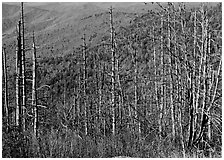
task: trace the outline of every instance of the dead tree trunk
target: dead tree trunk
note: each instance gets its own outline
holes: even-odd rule
[[[18,36],[17,34],[17,39],[16,56],[16,102],[15,119],[15,125],[21,129],[21,114],[22,116],[21,109],[21,101],[22,103],[21,94],[21,81],[22,71],[21,56],[22,52],[21,43],[21,22],[19,21],[17,30]]]
[[[99,96],[98,94],[99,97],[98,102],[98,112],[99,122],[97,123],[100,123],[101,126],[101,122],[102,120],[101,115],[102,101],[102,97],[103,83],[103,75],[102,71],[103,73],[102,68],[100,61],[98,62],[99,64],[99,81],[98,92]]]
[[[88,133],[88,122],[87,111],[87,107],[86,100],[87,102],[86,91],[87,80],[86,82],[87,78],[86,77],[86,46],[85,35],[84,33],[82,40],[83,38],[83,47],[82,45],[83,49],[83,82],[84,80],[83,88],[83,92],[84,96],[83,94],[84,102],[84,117],[85,121],[84,119],[85,127],[85,135],[89,134]]]
[[[159,130],[160,138],[162,138],[162,126],[163,122],[162,121],[163,117],[164,99],[164,85],[163,87],[164,83],[163,85],[164,81],[164,60],[163,45],[163,34],[162,36],[163,32],[163,20],[161,17],[161,38],[160,36],[161,43],[160,41],[161,45],[160,43],[161,47],[161,67],[160,71],[161,75],[161,83],[160,81],[161,89],[161,93],[160,95],[161,99],[160,103],[159,116]]]
[[[2,62],[3,67],[3,71],[4,83],[4,110],[3,108],[4,112],[3,111],[4,115],[3,117],[5,117],[6,123],[6,132],[8,132],[9,122],[10,124],[9,120],[8,107],[9,107],[8,104],[8,85],[7,70],[7,65],[6,56],[5,49],[3,46],[2,52],[2,56],[3,64]]]
[[[75,97],[76,101],[75,99],[76,103],[74,105],[76,104],[76,106],[74,106],[74,108],[77,107],[76,111],[78,112],[76,114],[74,111],[74,116],[77,116],[77,125],[79,129],[80,120],[81,108],[82,104],[81,106],[81,67],[79,68],[78,79],[78,86],[76,90],[76,99]]]
[[[36,85],[37,87],[36,76],[36,51],[35,38],[34,31],[33,34],[33,68],[32,73],[33,71],[32,87],[32,105],[31,103],[34,116],[33,127],[33,129],[34,134],[37,138],[38,134],[37,136],[38,124],[38,115],[37,100],[37,90]]]
[[[106,71],[106,68],[104,63],[103,62],[103,66],[102,77],[102,85],[101,83],[102,87],[101,85],[102,88],[101,88],[103,92],[104,84],[104,79],[105,79],[104,75]],[[106,117],[104,114],[103,119],[103,135],[106,136]],[[101,98],[103,98],[103,93],[102,96]],[[102,92],[101,91],[101,93],[102,93]]]
[[[158,75],[157,76],[158,72],[157,74],[156,58],[156,53],[155,44],[156,46],[155,37],[155,32],[154,23],[153,25],[153,54],[154,58],[153,56],[154,70],[154,76],[157,77]],[[159,103],[158,92],[158,87],[157,80],[154,81],[155,91],[155,96],[156,104],[156,108],[159,107]]]
[[[138,68],[137,53],[137,48],[134,48],[134,53],[133,57],[134,65],[134,75],[135,73],[134,78],[134,100],[135,116],[135,121],[136,121],[135,125],[137,125],[137,129],[140,136],[141,133],[141,124],[139,120],[139,122],[137,121],[138,117],[137,111],[138,109],[138,77],[137,79],[138,75]],[[135,35],[135,42],[134,42],[137,46],[137,35]]]
[[[22,67],[22,130],[25,131],[25,120],[26,104],[26,80],[25,69],[26,71],[25,66],[25,30],[24,13],[24,6],[22,1],[21,6],[21,21],[22,37],[21,41],[22,49],[22,56],[21,60],[22,64],[21,63]]]
[[[168,11],[168,50],[169,50],[168,52],[170,53],[169,58],[169,70],[170,78],[169,76],[170,84],[170,106],[171,114],[172,128],[171,126],[172,130],[172,138],[175,139],[175,124],[174,109],[174,103],[173,101],[174,97],[173,99],[174,95],[173,80],[172,65],[173,67],[172,58],[173,60],[171,53],[171,49],[170,44],[171,38],[170,23],[170,14]]]
[[[123,90],[121,84],[120,76],[119,71],[120,66],[118,58],[117,58],[116,62],[116,66],[117,70],[116,69],[117,75],[117,80],[118,86],[117,86],[119,91],[118,96],[118,103],[119,111],[120,125],[122,125],[123,107],[124,102],[123,97]]]
[[[183,135],[182,118],[182,110],[181,106],[183,106],[179,104],[177,109],[178,111],[178,120],[180,135],[180,141],[182,148],[182,153],[184,159],[186,155],[185,150],[184,139]],[[177,58],[174,58],[175,72],[175,73],[177,76],[177,89],[176,87],[177,93],[176,91],[177,97],[177,102],[181,102],[181,86],[180,88],[181,84],[180,78],[181,79],[179,72],[180,74],[180,68],[179,70],[178,62]],[[177,47],[178,46],[174,45],[174,53],[175,57],[179,56],[177,54]],[[177,44],[177,33],[175,33],[174,36],[174,44]],[[176,18],[174,15],[174,29],[176,28],[176,24],[175,22]]]
[[[110,11],[110,21],[111,37],[111,52],[112,56],[111,54],[112,60],[111,59],[112,64],[111,62],[112,68],[111,80],[112,84],[111,99],[112,117],[112,134],[115,135],[115,106],[116,108],[115,101],[115,79],[116,75],[115,70],[115,58],[116,58],[114,39],[114,34],[113,17],[113,10],[111,6]]]
[[[209,91],[211,91],[212,83],[211,84],[212,79],[212,75],[211,68],[212,68],[211,64],[208,64],[207,67],[208,67],[207,70],[208,80],[207,78],[207,83],[206,83],[208,87],[207,90],[206,95],[207,101],[207,106],[208,106],[210,105],[208,105],[210,101],[211,96],[211,92]],[[211,131],[211,124],[212,126],[211,118],[208,118],[208,130],[207,132],[208,140],[210,143],[212,138]],[[211,33],[209,33],[208,38],[208,63],[211,59]],[[206,111],[206,113],[208,116],[211,115],[211,110],[210,112],[209,108],[207,107]],[[213,156],[211,155],[211,151],[209,151],[209,157]]]

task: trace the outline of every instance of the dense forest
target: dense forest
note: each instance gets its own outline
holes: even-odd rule
[[[73,37],[69,41],[58,36],[59,31],[51,35],[58,37],[50,39],[36,35],[40,28],[36,27],[33,31],[27,32],[26,28],[30,28],[24,15],[26,8],[22,2],[20,7],[15,7],[14,10],[19,10],[20,15],[16,21],[14,36],[3,40],[2,55],[2,157],[39,157],[46,158],[79,157],[86,158],[129,157],[156,158],[193,157],[197,158],[208,157],[222,157],[222,51],[222,6],[220,2],[212,6],[207,3],[201,3],[200,6],[186,7],[186,3],[145,3],[146,8],[156,4],[156,9],[150,9],[146,12],[137,14],[120,12],[111,6],[107,11],[94,15],[90,14],[81,19],[90,19],[94,16],[104,18],[104,30],[92,33],[83,31],[80,38],[81,44],[71,46],[70,42],[74,42]],[[3,31],[13,22],[3,20]],[[51,47],[40,43],[44,39],[55,45]],[[72,35],[72,28],[69,33],[61,31],[64,35],[68,34]],[[60,52],[60,46],[66,54]],[[52,55],[42,57],[38,55]],[[56,38],[63,39],[59,42]]]

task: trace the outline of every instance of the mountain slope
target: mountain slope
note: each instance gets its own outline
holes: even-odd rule
[[[74,49],[80,46],[82,43],[81,36],[85,33],[87,38],[88,36],[91,41],[91,45],[94,45],[100,42],[105,35],[109,35],[109,17],[108,10],[102,9],[93,3],[84,3],[77,8],[73,5],[64,4],[60,10],[56,8],[52,9],[52,8],[45,7],[50,4],[38,6],[33,7],[31,4],[30,6],[25,3],[24,11],[25,15],[26,39],[27,39],[26,44],[27,48],[31,48],[32,37],[31,36],[33,31],[35,31],[36,40],[36,44],[39,46],[38,55],[41,58],[46,57],[59,56],[74,52]],[[16,38],[16,25],[18,22],[20,14],[20,8],[16,5],[12,5],[12,3],[9,5],[3,3],[3,8],[9,12],[4,14],[2,22],[3,22],[3,42],[6,46],[6,51],[8,55],[8,60],[11,68],[10,71],[14,72],[15,68],[14,64],[15,60]],[[122,12],[116,12],[116,9],[114,15],[115,27],[117,31],[117,26],[123,26],[127,25],[132,18],[135,17],[135,14]],[[52,7],[57,6],[58,8],[60,4],[56,3],[50,6]],[[27,52],[27,56],[28,58],[32,55]]]
[[[24,6],[26,34],[27,43],[26,41],[27,48],[31,48],[31,36],[33,31],[35,31],[36,40],[37,45],[39,45],[39,50],[38,54],[39,58],[65,55],[74,52],[74,49],[78,47],[82,44],[81,36],[85,33],[91,40],[91,45],[95,45],[101,42],[105,36],[109,36],[109,20],[108,7],[113,6],[114,10],[114,22],[116,31],[119,30],[118,26],[120,27],[129,25],[131,20],[135,17],[149,10],[157,9],[159,5],[149,3],[146,5],[143,3],[114,3],[110,2],[106,3],[105,2],[93,3],[49,3],[25,3]],[[3,12],[2,23],[3,39],[2,37],[3,42],[6,46],[6,51],[8,55],[9,63],[11,68],[10,71],[14,72],[15,68],[14,68],[16,40],[16,25],[18,22],[20,15],[20,3],[2,3]],[[31,57],[31,54],[27,53],[27,57]],[[186,6],[191,5],[188,2]],[[200,5],[198,2],[195,6]],[[209,5],[215,4],[214,2]]]

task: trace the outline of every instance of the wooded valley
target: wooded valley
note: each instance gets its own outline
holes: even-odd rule
[[[75,158],[103,158],[124,156],[142,158],[171,158],[180,157],[201,158],[205,157],[216,158],[222,157],[222,41],[222,3],[203,3],[194,7],[187,7],[188,3],[143,3],[144,7],[149,8],[146,12],[123,12],[112,6],[106,10],[98,13],[98,9],[92,6],[94,12],[78,17],[84,29],[79,26],[77,33],[71,28],[75,27],[68,23],[56,31],[53,27],[59,25],[64,16],[56,22],[57,13],[37,9],[31,10],[26,3],[22,3],[18,6],[14,6],[12,13],[5,11],[3,20],[2,51],[2,157],[7,158],[23,157],[60,158],[64,157]],[[38,13],[40,22],[42,11],[48,20],[41,21],[40,25],[29,23],[31,19],[27,13]],[[66,17],[68,21],[73,20],[70,15]],[[3,7],[13,7],[5,4]],[[155,5],[154,9],[149,7]]]

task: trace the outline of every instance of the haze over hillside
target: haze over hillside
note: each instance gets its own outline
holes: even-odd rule
[[[105,36],[109,36],[109,19],[108,8],[113,5],[114,11],[115,30],[118,31],[120,27],[124,27],[131,24],[131,20],[138,16],[151,10],[156,10],[159,8],[157,4],[148,3],[146,6],[143,2],[123,2],[119,3],[107,2],[99,2],[95,3],[91,2],[81,2],[75,3],[63,2],[59,3],[45,2],[33,2],[24,4],[25,19],[27,47],[31,47],[30,41],[33,30],[35,32],[37,43],[40,47],[41,52],[37,55],[41,57],[61,56],[73,52],[75,48],[79,47],[81,44],[81,38],[84,33],[91,39],[91,46],[101,42]],[[2,20],[3,42],[6,46],[7,50],[10,54],[9,61],[14,64],[15,57],[16,31],[16,26],[18,22],[20,14],[20,3],[11,2],[9,3],[2,3]],[[186,3],[186,6],[193,6],[195,7],[200,5],[200,3]],[[211,3],[210,5],[215,5],[215,3]],[[166,3],[162,3],[163,5],[167,5]]]
[[[81,43],[81,38],[84,33],[89,37],[94,37],[91,41],[92,44],[96,44],[101,40],[104,35],[107,35],[109,27],[109,19],[108,8],[111,3],[105,4],[107,3],[25,3],[24,7],[26,32],[27,46],[31,46],[29,39],[30,39],[33,31],[35,32],[37,42],[40,46],[41,52],[37,55],[41,57],[58,56],[64,55],[68,53],[72,53],[76,47],[79,47]],[[12,65],[15,58],[16,30],[16,25],[18,22],[20,14],[20,8],[19,3],[3,3],[2,7],[3,9],[2,25],[3,35],[3,44],[5,44],[8,52],[11,54],[9,60]],[[128,13],[122,12],[115,8],[114,18],[115,22],[115,26],[124,26],[129,24],[130,20],[137,16],[133,13]]]

